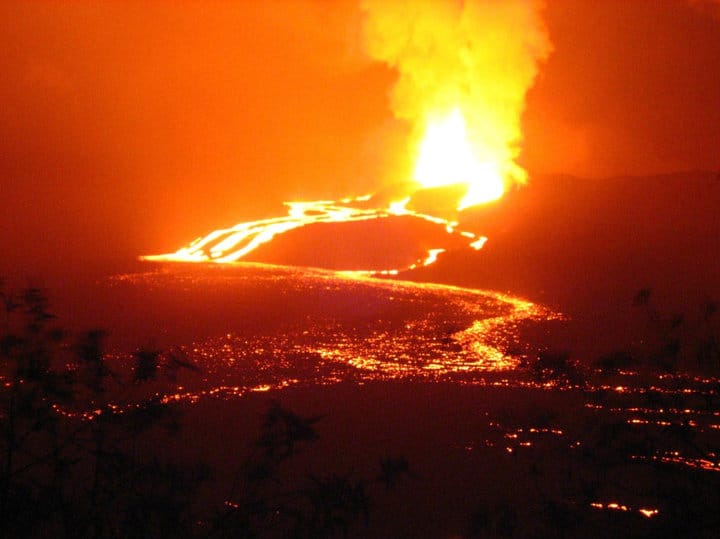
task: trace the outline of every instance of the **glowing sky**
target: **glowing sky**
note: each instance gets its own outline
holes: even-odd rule
[[[0,245],[3,251],[0,266],[76,264],[78,250],[91,260],[130,257],[142,253],[167,251],[206,231],[247,219],[277,215],[281,200],[309,200],[364,194],[382,186],[399,159],[409,128],[391,115],[388,101],[396,73],[367,57],[360,42],[361,12],[356,2],[76,2],[5,2],[0,4]],[[584,177],[720,168],[720,12],[717,3],[702,0],[624,1],[548,0],[543,16],[554,48],[528,95],[522,163],[532,174],[569,173]]]

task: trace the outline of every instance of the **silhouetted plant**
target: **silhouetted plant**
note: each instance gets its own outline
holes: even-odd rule
[[[137,393],[144,385],[160,383],[167,375],[172,381],[180,369],[199,370],[178,352],[166,354],[151,348],[136,351],[130,375],[110,368],[103,352],[104,331],[91,329],[73,342],[68,332],[54,326],[54,318],[40,289],[30,289],[17,296],[0,291],[5,316],[0,331],[0,513],[1,535],[16,537],[179,537],[191,535],[214,535],[240,537],[288,535],[296,537],[321,537],[346,532],[353,523],[368,516],[370,501],[366,488],[375,482],[391,486],[410,471],[405,458],[383,459],[377,481],[370,481],[350,475],[309,476],[304,485],[283,483],[282,467],[318,437],[315,426],[320,417],[302,417],[273,402],[265,414],[261,432],[249,457],[242,463],[238,477],[222,511],[215,517],[200,518],[194,514],[198,488],[211,474],[204,465],[181,465],[164,456],[161,450],[138,446],[144,434],[162,429],[171,434],[179,427],[178,409],[163,402],[159,392]]]
[[[153,348],[137,350],[130,372],[111,368],[103,351],[104,330],[90,330],[73,340],[69,333],[53,325],[55,319],[41,290],[32,288],[16,296],[0,290],[4,316],[0,321],[0,530],[0,537],[173,537],[213,535],[235,537],[322,537],[346,533],[352,524],[367,517],[371,502],[366,488],[379,482],[390,488],[411,471],[403,457],[383,459],[376,480],[367,480],[350,473],[308,477],[305,481],[285,483],[282,467],[318,437],[315,426],[320,416],[303,417],[272,401],[250,455],[244,459],[225,505],[212,516],[196,515],[198,487],[211,476],[205,464],[190,465],[173,462],[156,443],[157,433],[173,434],[179,427],[179,409],[164,402],[157,388],[166,379],[173,381],[180,370],[200,371],[180,352],[165,353]],[[153,445],[142,444],[143,436],[152,432]]]
[[[294,455],[300,444],[317,440],[318,436],[313,425],[321,418],[319,416],[304,418],[282,407],[277,401],[273,401],[270,406],[265,416],[262,433],[257,443],[265,460],[278,463]]]
[[[482,505],[478,507],[472,516],[467,531],[467,536],[471,538],[490,537],[512,537],[517,527],[518,519],[517,510],[510,502],[497,502],[492,505]]]
[[[578,362],[572,360],[569,352],[544,351],[539,353],[537,358],[530,366],[531,372],[535,380],[543,383],[552,382],[558,382],[569,385],[576,386],[582,386],[585,382],[585,377]]]
[[[639,361],[631,351],[625,350],[614,350],[616,351],[609,352],[601,356],[593,362],[593,366],[598,369],[603,373],[607,374],[612,373],[616,373],[633,368],[635,368],[639,365]]]
[[[565,352],[544,352],[527,365],[535,381],[564,384],[565,389],[579,389],[572,399],[579,397],[592,413],[575,408],[562,426],[564,443],[529,444],[524,452],[518,448],[507,449],[515,457],[504,461],[508,467],[522,467],[534,495],[484,503],[469,519],[468,537],[551,536],[714,537],[720,521],[716,508],[720,500],[720,484],[715,469],[720,450],[713,429],[691,415],[696,411],[700,417],[717,416],[718,374],[720,367],[720,338],[717,302],[707,300],[693,316],[664,313],[655,307],[650,289],[642,289],[632,301],[648,318],[652,339],[642,333],[635,341],[643,346],[607,353],[591,363],[594,369],[585,370]],[[500,440],[512,440],[523,425],[539,425],[531,413],[519,419],[517,406],[498,412]],[[698,368],[715,376],[699,377],[685,371]],[[647,506],[659,509],[649,518],[638,510]],[[510,514],[513,526],[503,526],[504,515]],[[609,502],[622,500],[627,505],[608,506]],[[491,445],[502,446],[500,441],[489,439]],[[608,375],[616,376],[618,381],[608,382]],[[702,403],[710,415],[697,408]]]
[[[123,404],[122,395],[129,385],[125,378],[108,366],[102,351],[104,332],[97,330],[86,332],[74,343],[66,331],[56,327],[45,296],[39,289],[31,288],[18,295],[2,292],[5,315],[0,334],[0,450],[0,512],[4,534],[17,537],[113,537],[178,535],[188,527],[189,509],[195,490],[206,474],[202,468],[188,468],[171,462],[160,454],[146,455],[136,449],[137,434],[165,424],[173,414],[169,406],[161,406],[156,397],[133,399],[131,407]],[[138,352],[133,378],[139,381],[150,380],[155,371],[147,360],[152,354]]]
[[[652,304],[652,290],[643,288],[635,297],[634,304],[644,310],[654,335],[654,347],[645,351],[646,359],[649,365],[667,372],[675,372],[680,367],[697,368],[714,373],[720,371],[720,327],[718,327],[718,303],[712,300],[705,301],[700,307],[699,315],[691,317],[678,313],[668,314],[663,313]]]
[[[398,457],[385,457],[380,460],[380,472],[377,478],[387,489],[393,488],[404,478],[416,478],[415,474],[411,471],[408,461],[404,456]]]
[[[312,477],[310,486],[303,493],[310,505],[309,518],[306,525],[296,528],[296,535],[311,537],[317,537],[333,535],[338,531],[345,535],[353,522],[361,517],[368,518],[370,500],[366,492],[366,482],[362,479],[354,479],[348,475],[332,475],[324,478]]]
[[[283,473],[286,464],[319,438],[314,425],[322,418],[318,416],[303,417],[285,408],[273,400],[265,414],[260,433],[251,453],[241,464],[222,512],[213,520],[210,535],[225,537],[250,537],[277,536],[303,538],[329,537],[339,534],[345,535],[354,523],[367,519],[371,505],[369,490],[374,484],[395,485],[405,476],[413,476],[405,457],[382,458],[377,479],[371,480],[351,474],[310,475],[305,479],[286,480]]]

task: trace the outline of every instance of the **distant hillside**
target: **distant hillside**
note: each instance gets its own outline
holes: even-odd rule
[[[720,179],[717,173],[698,172],[648,177],[626,177],[592,180],[563,176],[537,178],[525,187],[509,194],[497,203],[464,214],[465,227],[488,236],[489,240],[480,252],[462,250],[447,254],[434,265],[401,276],[413,280],[442,282],[508,291],[557,307],[576,318],[601,323],[622,323],[614,315],[629,306],[635,293],[642,287],[651,287],[660,304],[670,309],[694,310],[705,297],[720,298]]]
[[[462,212],[460,228],[488,236],[488,242],[480,252],[469,249],[467,239],[446,233],[444,227],[408,216],[397,216],[361,222],[313,224],[281,234],[245,257],[245,261],[346,270],[403,268],[426,256],[428,249],[443,248],[447,250],[434,265],[402,274],[402,278],[508,291],[573,312],[599,311],[627,303],[638,289],[649,286],[671,299],[688,300],[706,295],[720,296],[720,178],[713,172],[695,172],[661,176],[588,179],[565,176],[551,176],[534,179],[525,187],[510,192],[498,202]]]

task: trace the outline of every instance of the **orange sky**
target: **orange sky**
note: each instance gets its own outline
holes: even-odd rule
[[[367,193],[382,185],[403,147],[408,128],[392,118],[387,99],[395,74],[365,57],[360,40],[361,17],[357,2],[9,2],[0,3],[0,228],[3,268],[79,264],[85,259],[123,257],[173,250],[197,235],[250,218],[278,215],[281,200],[324,198]],[[626,1],[548,0],[544,17],[555,49],[528,96],[523,162],[531,174],[562,172],[583,176],[654,173],[693,169],[720,169],[720,13],[713,3],[700,0]]]

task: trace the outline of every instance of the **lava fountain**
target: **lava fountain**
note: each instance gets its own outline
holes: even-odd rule
[[[433,223],[452,236],[460,236],[469,248],[480,249],[488,238],[476,232],[458,229],[458,213],[470,207],[498,200],[509,186],[525,183],[528,174],[516,163],[522,138],[521,119],[526,93],[533,83],[539,64],[550,53],[550,45],[539,15],[538,2],[526,0],[436,2],[407,3],[368,0],[363,3],[365,48],[371,59],[385,63],[398,72],[398,79],[392,91],[390,104],[394,117],[410,126],[406,161],[414,162],[413,173],[397,171],[393,183],[404,186],[396,199],[373,195],[332,200],[287,202],[287,216],[242,223],[212,232],[173,253],[141,257],[146,260],[229,263],[240,260],[281,234],[302,227],[324,223],[346,223],[400,216]],[[420,211],[413,205],[415,195],[427,190],[445,188],[460,195],[454,203],[454,216],[438,215],[440,208]],[[432,245],[423,257],[409,261],[405,267],[374,270],[347,268],[357,273],[391,275],[433,263],[447,248],[443,245]]]
[[[425,136],[420,143],[419,153],[414,172],[414,179],[424,188],[433,188],[459,184],[465,186],[466,190],[457,207],[458,210],[499,199],[504,193],[504,179],[494,160],[480,161],[468,138],[465,121],[458,108],[452,111],[448,117],[428,125]]]

